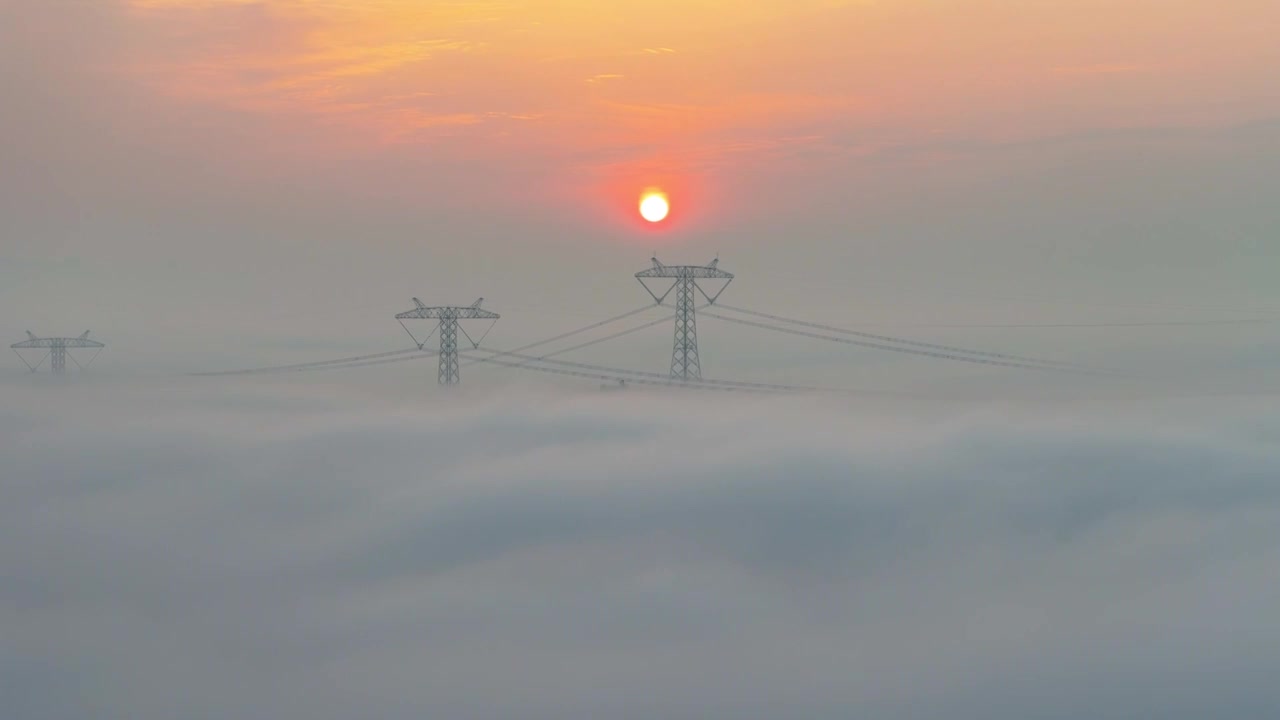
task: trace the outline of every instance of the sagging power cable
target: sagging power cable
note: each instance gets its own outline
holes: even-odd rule
[[[703,312],[702,317],[710,317],[728,322],[784,333],[879,350],[976,364],[1043,371],[1085,374],[1103,374],[1102,371],[1091,370],[997,359],[988,357],[962,355],[935,350],[916,348],[824,334],[792,328],[782,327],[745,319],[730,317],[709,312]]]
[[[1049,360],[940,344],[846,329],[820,323],[807,321],[721,304],[717,308],[799,326],[828,331],[875,341],[926,349],[956,355],[968,355],[1025,364],[1043,365],[1066,368],[1092,369],[1073,363]]]
[[[647,305],[640,308],[566,332],[516,348],[509,352],[520,352],[545,345],[620,321],[648,311],[657,305]]]
[[[189,373],[193,376],[226,376],[281,372],[300,371],[315,369],[330,369],[326,366],[343,366],[354,363],[359,364],[369,361],[409,354],[419,354],[431,352],[416,348],[411,348],[350,357],[319,361],[225,371]]]
[[[757,392],[768,392],[745,387],[725,386],[682,381],[664,376],[652,377],[629,375],[633,371],[599,372],[530,364],[526,362],[514,362],[495,358],[485,358],[481,361],[501,366],[558,375],[627,382],[631,383],[698,390]]]
[[[504,356],[514,357],[524,362],[504,362],[504,366],[515,368],[528,367],[537,364],[546,364],[616,375],[622,375],[666,381],[681,385],[704,385],[749,390],[784,392],[827,393],[845,393],[861,395],[877,394],[894,395],[897,393],[864,391],[855,389],[781,384],[705,378],[694,380],[685,380],[672,378],[668,375],[651,372],[617,368],[595,364],[560,360],[552,360],[547,356],[533,356],[508,351]],[[492,358],[478,358],[473,363],[492,362]]]
[[[517,357],[528,362],[545,359],[606,342],[661,324],[670,323],[670,318],[664,317],[648,323],[633,327],[582,343],[539,356],[524,355],[520,353],[521,348],[508,351],[481,349],[481,351],[495,353],[494,357]],[[483,359],[473,359],[466,364],[470,365],[486,361]]]
[[[415,359],[422,357],[433,357],[438,354],[424,348],[425,340],[420,341],[405,327],[406,332],[418,347],[365,355],[319,361],[225,371],[190,373],[190,375],[208,377],[307,371],[325,369],[341,369],[386,364],[385,358],[392,358],[396,361]],[[526,350],[580,334],[648,311],[653,305],[646,306],[520,347],[516,351]],[[410,357],[397,357],[406,355]]]

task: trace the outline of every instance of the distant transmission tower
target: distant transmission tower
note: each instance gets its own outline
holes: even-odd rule
[[[67,349],[76,348],[93,348],[100,352],[106,346],[102,343],[88,339],[89,330],[75,338],[39,338],[27,330],[28,340],[10,346],[32,372],[36,372],[43,363],[45,359],[49,359],[51,372],[55,375],[64,375],[66,367],[66,360],[70,355]],[[24,349],[47,349],[48,351],[34,366],[18,351]],[[82,366],[71,356],[74,363],[82,369],[88,366],[99,353],[95,353],[93,357]]]
[[[696,319],[696,299],[695,290],[705,298],[709,304],[713,304],[733,280],[733,275],[717,268],[718,258],[706,266],[666,266],[653,257],[653,268],[636,273],[636,277],[659,305],[674,291],[676,295],[676,305],[674,343],[670,374],[673,379],[686,380],[701,380],[701,371],[697,340]],[[659,296],[646,282],[647,279],[674,279],[674,284]],[[708,295],[698,280],[723,280],[724,284],[712,295]]]
[[[488,333],[488,328],[478,341],[473,340],[459,324],[459,320],[488,319],[495,321],[501,316],[481,308],[483,297],[467,307],[451,306],[428,307],[417,298],[413,298],[415,309],[395,315],[397,319],[421,349],[430,335],[420,341],[404,326],[403,319],[435,319],[439,321],[435,330],[439,332],[439,359],[438,382],[442,385],[457,385],[460,381],[457,341],[457,334],[460,329],[476,348]],[[489,329],[494,326],[491,322]]]

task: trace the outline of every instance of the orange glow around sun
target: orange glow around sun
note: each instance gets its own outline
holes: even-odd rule
[[[658,191],[648,191],[642,195],[639,207],[640,214],[646,220],[652,223],[660,222],[667,217],[669,210],[669,205],[665,194]]]

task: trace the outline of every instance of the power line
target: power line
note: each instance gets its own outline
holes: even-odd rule
[[[661,376],[654,378],[643,376],[632,376],[631,373],[636,371],[595,372],[557,367],[551,367],[506,361],[493,358],[484,358],[481,362],[487,362],[502,366],[558,375],[628,382],[638,384],[731,392],[735,391],[752,392],[752,388],[723,385],[714,385],[703,382],[684,381]]]
[[[494,357],[504,357],[508,356],[522,358],[527,362],[541,360],[599,344],[668,322],[668,318],[664,317],[648,323],[633,327],[573,346],[539,356],[520,355],[519,349],[510,351],[504,351],[481,349],[483,351],[497,353]],[[481,359],[473,359],[468,365],[485,361]]]
[[[679,384],[695,385],[699,384],[739,389],[786,392],[846,393],[862,395],[876,394],[881,395],[897,395],[897,393],[868,391],[844,388],[824,387],[703,378],[699,380],[677,380]],[[658,380],[674,380],[668,376],[657,373],[617,368],[595,364],[560,360],[551,360],[546,356],[538,357],[511,352],[507,352],[502,355],[515,357],[524,361],[520,363],[505,363],[507,367],[517,368],[532,367],[536,362],[615,375],[627,375]],[[491,362],[492,358],[480,358],[474,363]]]
[[[649,310],[657,305],[646,305],[646,306],[603,320],[542,340],[519,347],[509,352],[520,352],[561,340],[640,314]]]
[[[808,337],[857,346],[899,353],[978,364],[1044,371],[1069,372],[1087,374],[1098,374],[1098,371],[1041,365],[982,357],[965,356],[937,351],[904,347],[817,333],[803,330],[781,327],[759,322],[704,312],[703,315],[733,323],[795,335]]]
[[[436,356],[436,352],[419,348],[411,348],[399,350],[319,361],[225,371],[188,373],[192,376],[225,376],[335,369],[344,369],[377,365]],[[649,310],[654,305],[648,305],[614,317],[592,323],[586,326],[520,347],[513,353],[543,345],[625,319]],[[608,337],[579,346],[584,347],[613,337]],[[579,348],[573,347],[555,353],[566,352]],[[418,344],[417,338],[410,337]],[[626,331],[634,332],[641,328]],[[410,354],[410,357],[397,357]]]
[[[412,348],[358,356],[320,361],[226,371],[189,373],[193,376],[223,376],[279,372],[299,371],[314,369],[330,369],[324,366],[335,366],[408,354],[428,352],[418,348]]]
[[[430,359],[438,356],[438,352],[425,349],[421,351],[416,351],[418,354],[337,365],[330,365],[318,367],[298,368],[286,372],[306,372],[332,370],[341,370],[382,365],[401,362]]]
[[[943,353],[967,355],[1011,361],[1017,363],[1064,367],[1083,367],[1072,363],[1039,359],[1015,355],[976,350],[961,347],[939,344],[845,329],[829,325],[790,318],[722,304],[717,306],[722,309],[800,326],[829,331],[872,340],[938,351]]]
[[[1063,307],[1088,307],[1108,309],[1139,310],[1169,310],[1202,313],[1226,313],[1238,315],[1275,315],[1280,312],[1280,307],[1232,307],[1193,305],[1163,302],[1108,302],[1084,300],[1078,297],[1068,298],[1046,296],[968,292],[962,290],[934,290],[940,297],[955,297],[1004,304],[1015,302],[1023,304],[1051,305]],[[771,268],[771,273],[788,275],[795,279],[803,278],[803,282],[810,287],[847,289],[847,283],[832,283],[815,280],[811,271],[798,275]],[[862,277],[857,279],[858,284],[888,286],[900,291],[901,284],[872,277]]]

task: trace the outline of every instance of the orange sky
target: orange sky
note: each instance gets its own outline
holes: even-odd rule
[[[229,335],[278,329],[260,310],[295,303],[320,337],[337,321],[356,328],[385,310],[386,297],[489,298],[498,308],[536,300],[582,313],[576,289],[589,282],[590,299],[626,311],[638,288],[617,288],[656,251],[669,262],[704,262],[717,255],[743,279],[734,289],[804,318],[822,293],[863,319],[1020,320],[1005,303],[961,305],[956,297],[1110,298],[1119,303],[1250,307],[1280,304],[1275,278],[1276,196],[1280,125],[1280,4],[1272,0],[687,0],[494,0],[0,0],[0,291],[15,323],[78,317],[84,307],[113,310],[116,329],[136,323],[139,338],[224,321]],[[639,219],[638,195],[654,185],[671,197],[671,218],[655,226]],[[519,328],[532,340],[570,324],[550,317]],[[187,304],[154,299],[200,296],[201,323],[191,323]],[[773,288],[762,276],[786,272],[798,282]]]
[[[585,199],[583,192],[604,192],[612,203],[632,203],[641,185],[686,184],[688,193],[717,193],[712,176],[764,172],[803,174],[821,163],[847,162],[888,149],[952,142],[1002,142],[1110,128],[1230,123],[1280,112],[1273,79],[1280,57],[1272,30],[1280,25],[1280,5],[1268,0],[778,0],[717,0],[441,2],[398,0],[121,0],[127,3],[129,42],[114,66],[169,102],[245,114],[273,127],[283,141],[302,130],[321,133],[324,153],[356,152],[389,146],[426,147],[479,164],[520,157],[558,180],[559,203]]]

